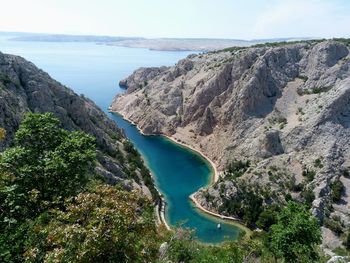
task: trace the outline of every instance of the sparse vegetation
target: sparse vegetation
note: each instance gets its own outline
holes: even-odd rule
[[[228,180],[228,178],[233,180],[241,176],[246,172],[250,165],[250,161],[248,160],[246,161],[238,160],[235,159],[229,163],[224,173],[224,175]]]
[[[339,235],[343,233],[343,226],[341,221],[339,217],[335,216],[331,217],[333,218],[326,218],[324,221],[324,226],[328,228],[338,235]]]
[[[324,158],[321,157],[317,158],[314,162],[314,167],[319,168],[323,168],[323,166],[322,159]]]
[[[12,82],[8,75],[4,74],[0,74],[0,81],[5,85],[6,85],[10,83],[12,83]]]
[[[151,193],[154,200],[158,200],[159,196],[158,191],[155,189],[153,179],[151,175],[149,170],[144,166],[143,161],[140,155],[133,145],[129,140],[124,140],[123,143],[124,150],[128,153],[127,158],[130,165],[129,169],[126,171],[129,175],[131,174],[135,175],[133,177],[135,180],[137,177],[136,172],[135,174],[136,167],[141,167],[140,174],[145,184],[149,189]]]
[[[297,111],[297,115],[298,114],[304,115],[305,114],[302,108],[300,106]]]
[[[302,174],[306,179],[308,182],[312,182],[313,181],[316,174],[317,173],[313,170],[312,170],[307,169],[303,170]]]
[[[305,203],[308,207],[311,207],[313,200],[314,202],[315,197],[314,193],[311,188],[312,187],[306,187],[302,190],[301,194],[300,194],[303,199]]]
[[[336,180],[336,181],[330,184],[331,192],[331,198],[333,202],[339,202],[341,199],[343,193],[345,189],[344,185],[340,180]]]
[[[348,46],[350,46],[350,39],[348,38],[333,38],[333,40],[344,44]]]
[[[350,230],[349,228],[346,234],[345,239],[343,243],[343,244],[346,248],[346,249],[350,250]]]
[[[305,82],[308,81],[308,77],[305,75],[300,75],[299,78]]]

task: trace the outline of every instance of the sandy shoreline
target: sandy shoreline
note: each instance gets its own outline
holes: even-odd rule
[[[212,170],[212,176],[211,184],[217,182],[219,178],[219,174],[217,169],[215,163],[201,151],[196,149],[189,145],[179,141],[172,137],[164,134],[156,134],[160,136],[163,136],[177,144],[178,144],[195,152],[208,161],[211,166]],[[203,207],[194,196],[196,194],[194,193],[189,196],[189,199],[192,201],[196,208],[205,213],[210,215],[221,219],[233,221],[238,224],[236,225],[247,232],[247,230],[250,231],[246,226],[242,224],[240,220],[237,218],[221,215],[217,213],[208,210]],[[137,124],[128,118],[124,115],[116,111],[109,110],[109,112],[118,114],[125,120],[135,126],[142,135],[149,136],[154,136],[151,134],[146,134],[139,128]],[[171,229],[165,219],[165,202],[161,194],[162,204],[162,208],[159,217],[164,225],[165,225],[167,229]],[[158,189],[156,190],[160,193]]]

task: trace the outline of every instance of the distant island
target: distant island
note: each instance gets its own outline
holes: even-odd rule
[[[103,44],[107,45],[137,48],[144,48],[152,50],[165,51],[210,51],[222,49],[234,46],[238,46],[245,47],[253,45],[265,43],[286,41],[305,40],[310,38],[282,38],[249,40],[231,39],[198,38],[154,38],[132,37],[108,36],[80,35],[52,34],[26,33],[3,33],[2,34],[11,34],[11,40],[18,41],[49,42],[94,42],[98,44]]]

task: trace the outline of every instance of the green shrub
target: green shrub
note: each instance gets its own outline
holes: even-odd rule
[[[225,177],[229,177],[231,179],[235,179],[243,175],[247,170],[250,166],[250,162],[249,160],[245,161],[233,159],[235,160],[232,161],[228,164],[224,173]]]
[[[344,241],[343,244],[346,248],[347,249],[349,250],[350,248],[350,230],[348,230]]]
[[[270,248],[275,257],[284,260],[283,262],[318,262],[319,256],[317,250],[317,246],[321,241],[321,232],[318,224],[316,218],[312,216],[308,209],[304,206],[290,201],[287,206],[277,215],[277,223],[271,226],[270,232],[266,246]]]
[[[340,180],[336,180],[336,181],[330,184],[331,192],[331,198],[333,202],[339,202],[341,199],[343,193],[345,189],[344,185],[343,184]]]
[[[315,196],[311,188],[309,187],[307,188],[306,188],[301,192],[301,196],[304,200],[305,204],[310,207],[311,207],[313,200],[314,202]]]
[[[59,120],[49,113],[43,114],[28,113],[24,118],[15,136],[15,145],[3,152],[0,161],[0,202],[1,206],[0,221],[0,253],[2,262],[23,262],[22,256],[24,252],[24,244],[27,240],[31,221],[45,211],[62,207],[64,200],[82,191],[93,172],[96,151],[94,138],[82,132],[71,132],[61,129]]]
[[[309,182],[313,181],[316,174],[317,173],[313,170],[306,169],[304,170],[303,170],[302,174],[305,178],[306,176],[307,181]]]
[[[331,230],[338,235],[342,234],[343,232],[343,226],[339,217],[335,217],[328,219],[330,218],[325,219],[323,223],[325,227],[329,228]]]
[[[256,224],[259,228],[264,230],[267,231],[269,230],[270,226],[276,223],[277,221],[277,216],[280,209],[277,205],[272,205],[268,207],[263,211],[261,212],[257,221]]]
[[[306,75],[300,75],[299,78],[303,80],[305,83],[308,79],[308,77]]]
[[[317,158],[314,162],[314,167],[319,168],[323,168],[322,158],[320,157],[321,158]]]

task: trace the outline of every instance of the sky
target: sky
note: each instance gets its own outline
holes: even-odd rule
[[[220,38],[243,39],[256,39],[290,37],[321,37],[325,38],[338,37],[350,37],[350,0],[209,0],[54,0],[0,0],[1,11],[0,20],[0,31],[48,33],[101,35],[122,36],[136,36],[152,38],[162,37],[191,38]]]

